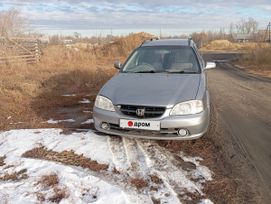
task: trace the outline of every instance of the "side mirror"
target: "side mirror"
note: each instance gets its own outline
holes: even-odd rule
[[[214,62],[207,62],[206,65],[205,69],[207,70],[208,69],[216,68],[216,63]]]
[[[121,69],[122,65],[120,62],[120,60],[119,62],[118,60],[114,62],[114,67],[117,69]]]

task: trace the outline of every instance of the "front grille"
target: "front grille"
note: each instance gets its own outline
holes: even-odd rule
[[[130,116],[141,118],[152,118],[159,117],[163,115],[165,111],[165,108],[163,107],[157,107],[143,106],[125,105],[121,105],[120,107],[120,111],[124,114]],[[138,109],[144,109],[144,116],[138,116],[136,113],[137,108]]]

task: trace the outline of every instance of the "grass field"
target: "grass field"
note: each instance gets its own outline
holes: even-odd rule
[[[227,40],[216,40],[212,41],[200,49],[203,51],[242,51],[250,51],[255,50],[261,48],[269,48],[271,47],[270,44],[266,43],[259,43],[251,42],[241,43],[237,43],[231,42]]]
[[[151,36],[144,33],[139,33],[120,38],[113,43],[98,47],[94,49],[84,48],[79,48],[60,46],[48,46],[43,49],[41,60],[38,64],[30,65],[21,63],[2,66],[0,70],[0,125],[0,130],[5,129],[21,127],[25,127],[24,122],[27,121],[27,127],[39,127],[42,120],[37,112],[37,108],[41,112],[45,112],[52,108],[54,104],[59,104],[60,96],[66,93],[76,93],[78,96],[90,94],[95,95],[104,83],[106,81],[113,76],[116,71],[113,67],[114,60],[118,59],[123,61],[131,51],[142,43],[143,41]],[[16,117],[16,121],[12,120]]]
[[[201,51],[206,52],[210,51],[219,52],[239,52],[243,53],[242,57],[237,61],[235,62],[238,67],[254,74],[255,74],[267,77],[271,77],[271,44],[265,43],[256,43],[252,42],[242,43],[233,43],[227,40],[214,40],[202,48],[201,47]]]

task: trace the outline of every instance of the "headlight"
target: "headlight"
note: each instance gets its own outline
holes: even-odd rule
[[[199,113],[203,111],[203,102],[200,100],[193,100],[189,101],[176,104],[173,108],[170,114],[171,115],[184,115],[195,114]]]
[[[111,101],[111,100],[108,99],[108,98],[98,95],[96,98],[95,103],[95,107],[106,110],[111,111],[115,111],[114,107]]]

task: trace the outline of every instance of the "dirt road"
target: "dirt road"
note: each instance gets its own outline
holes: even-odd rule
[[[246,181],[251,187],[255,188],[259,187],[265,202],[271,201],[270,195],[271,193],[271,109],[271,80],[267,78],[259,77],[251,75],[232,66],[226,61],[236,58],[236,54],[208,54],[204,57],[209,60],[219,60],[218,67],[214,70],[208,71],[208,76],[211,98],[217,118],[218,127],[221,134],[210,136],[222,141],[219,141],[232,164],[235,168],[235,173],[240,174],[240,178]]]

